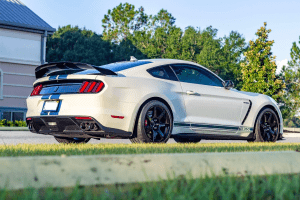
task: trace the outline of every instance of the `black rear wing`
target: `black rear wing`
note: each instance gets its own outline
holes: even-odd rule
[[[108,69],[103,68],[88,64],[84,63],[74,62],[58,62],[54,63],[49,63],[39,66],[35,69],[35,73],[36,79],[41,78],[47,76],[51,76],[51,74],[53,74],[61,72],[66,72],[63,74],[71,74],[85,70],[90,69],[94,69],[104,75],[117,75],[116,73]]]

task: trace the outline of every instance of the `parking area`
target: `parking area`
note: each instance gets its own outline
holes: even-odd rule
[[[5,145],[3,144],[12,145],[21,144],[25,143],[30,144],[54,144],[59,143],[52,136],[40,135],[32,133],[28,131],[0,131],[0,144]],[[116,143],[131,144],[131,142],[127,139],[104,139],[98,140],[92,139],[88,142],[93,144],[104,143]],[[300,142],[300,134],[297,134],[289,133],[284,135],[284,139],[277,142],[289,143]],[[236,143],[245,142],[247,141],[239,140],[201,140],[200,144],[201,143]],[[176,143],[173,139],[169,139],[168,143]]]

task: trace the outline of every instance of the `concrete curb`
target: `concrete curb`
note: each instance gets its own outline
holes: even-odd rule
[[[198,177],[227,174],[234,175],[262,175],[276,173],[284,174],[287,173],[300,173],[300,154],[296,152],[288,151],[284,152],[250,152],[226,153],[159,154],[125,155],[78,156],[63,157],[57,156],[30,157],[0,158],[0,188],[17,189],[32,187],[37,188],[50,186],[55,187],[62,187],[75,186],[77,183],[81,185],[109,184],[154,181],[161,179],[167,179],[167,174],[177,176],[190,174],[194,178]]]
[[[29,131],[28,127],[0,127],[0,131]]]
[[[289,128],[285,127],[283,131],[286,132],[300,133],[300,128]]]

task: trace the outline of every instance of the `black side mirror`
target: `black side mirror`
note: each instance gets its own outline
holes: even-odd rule
[[[225,89],[228,89],[229,91],[229,89],[234,87],[234,83],[230,80],[226,80],[223,84]]]

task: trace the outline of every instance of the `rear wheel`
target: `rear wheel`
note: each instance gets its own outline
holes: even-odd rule
[[[249,142],[276,142],[279,136],[279,120],[276,114],[273,110],[269,108],[264,108],[259,114],[256,121],[255,129],[254,138],[250,140],[247,141]]]
[[[201,139],[197,138],[189,138],[183,137],[185,138],[181,137],[174,137],[174,140],[178,143],[197,143],[201,141]]]
[[[85,143],[89,142],[90,138],[67,138],[57,137],[53,137],[60,143]]]
[[[153,100],[145,104],[140,113],[137,122],[135,130],[135,137],[130,139],[131,143],[166,143],[170,137],[172,131],[173,125],[173,119],[170,111],[168,107],[163,103],[157,100]]]

